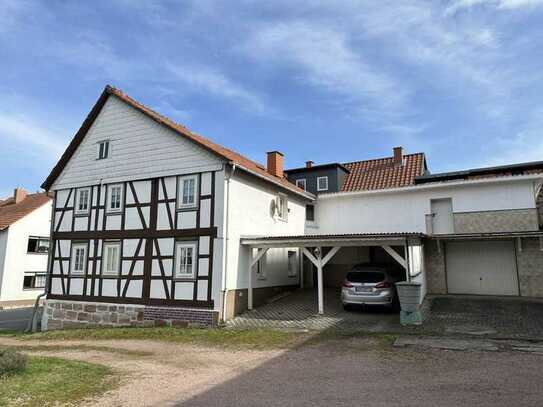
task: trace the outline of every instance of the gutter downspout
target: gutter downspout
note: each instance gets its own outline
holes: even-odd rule
[[[50,280],[50,275],[52,271],[53,259],[53,255],[54,247],[50,244],[48,252],[47,269],[46,277],[46,281],[43,293],[39,294],[36,300],[33,308],[32,315],[30,319],[24,332],[26,333],[33,332],[37,332],[38,321],[36,318],[40,302],[41,299],[46,296],[49,290]],[[53,243],[52,238],[54,227],[55,218],[54,220],[56,201],[56,191],[55,196],[51,203],[50,233],[49,237],[50,239],[50,243]]]
[[[230,197],[230,180],[234,173],[236,169],[236,164],[232,162],[232,169],[229,174],[225,165],[225,182],[226,186],[224,190],[226,195],[225,204],[225,209],[224,211],[225,215],[223,232],[224,242],[224,249],[222,271],[221,295],[222,297],[222,310],[221,308],[223,322],[227,321],[226,320],[227,286],[227,274],[228,254],[229,232],[229,215],[230,203],[229,205]]]

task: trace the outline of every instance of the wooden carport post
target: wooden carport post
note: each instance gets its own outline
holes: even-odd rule
[[[252,254],[253,249],[254,248],[250,247],[250,261],[248,273],[248,309],[251,310],[253,309],[253,292],[252,271],[254,266],[263,256],[268,250],[268,248],[259,248],[256,256],[253,259]]]
[[[324,312],[324,303],[323,280],[323,268],[332,257],[338,252],[341,247],[337,246],[332,248],[328,254],[322,259],[322,247],[317,247],[315,251],[316,257],[313,256],[305,246],[302,251],[317,268],[318,286],[318,312],[321,316]]]

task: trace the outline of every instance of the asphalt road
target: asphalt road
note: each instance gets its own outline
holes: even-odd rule
[[[0,331],[5,330],[10,330],[21,331],[25,329],[30,318],[32,314],[32,307],[25,308],[21,308],[4,310],[0,310]]]
[[[315,407],[348,406],[414,406],[418,407],[453,406],[541,406],[543,398],[543,355],[528,354],[519,352],[469,352],[434,350],[419,351],[411,349],[385,348],[369,351],[354,344],[337,344],[291,350],[249,371],[243,371],[235,378],[219,384],[177,405],[182,407],[247,406]]]

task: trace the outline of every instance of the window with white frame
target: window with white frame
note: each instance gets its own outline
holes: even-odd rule
[[[75,209],[75,214],[88,214],[90,206],[90,188],[81,188],[77,190],[76,196]]]
[[[198,175],[192,175],[190,176],[184,176],[179,178],[178,193],[178,208],[186,208],[193,207],[197,206],[198,192]]]
[[[123,184],[116,184],[114,185],[110,185],[108,188],[109,193],[107,205],[107,212],[118,212],[122,211],[123,188]]]
[[[97,143],[97,159],[104,159],[108,158],[110,149],[109,146],[109,140],[104,140]]]
[[[85,273],[87,257],[87,243],[79,243],[77,244],[72,244],[71,269],[71,274],[83,274]]]
[[[102,272],[103,275],[113,275],[115,276],[119,274],[120,262],[120,242],[104,242],[103,247]]]
[[[282,194],[278,194],[277,199],[276,197],[277,217],[280,219],[286,221],[288,220],[288,200],[286,195]]]
[[[46,273],[25,272],[23,283],[23,290],[36,289],[41,289],[45,288],[46,278]]]
[[[288,251],[288,275],[289,277],[293,277],[297,276],[297,266],[296,261],[297,257],[295,251]]]
[[[322,176],[324,177],[317,177],[317,191],[327,191],[328,189],[328,177],[326,176]]]
[[[177,242],[176,245],[175,272],[175,277],[181,279],[194,279],[196,276],[196,260],[197,244],[194,242]]]
[[[304,190],[306,190],[306,179],[297,179],[296,182],[296,186]]]

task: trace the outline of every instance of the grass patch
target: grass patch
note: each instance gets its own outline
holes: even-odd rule
[[[302,337],[299,333],[267,329],[236,330],[216,329],[183,329],[166,327],[156,328],[135,328],[107,328],[51,331],[20,336],[18,338],[24,340],[62,341],[69,340],[153,340],[198,345],[202,345],[233,348],[240,348],[263,349],[288,347],[299,342]]]
[[[51,357],[36,357],[30,356],[26,370],[19,374],[5,378],[0,380],[0,406],[24,406],[79,405],[83,399],[97,395],[116,387],[117,380],[108,367],[82,362],[72,361]]]

